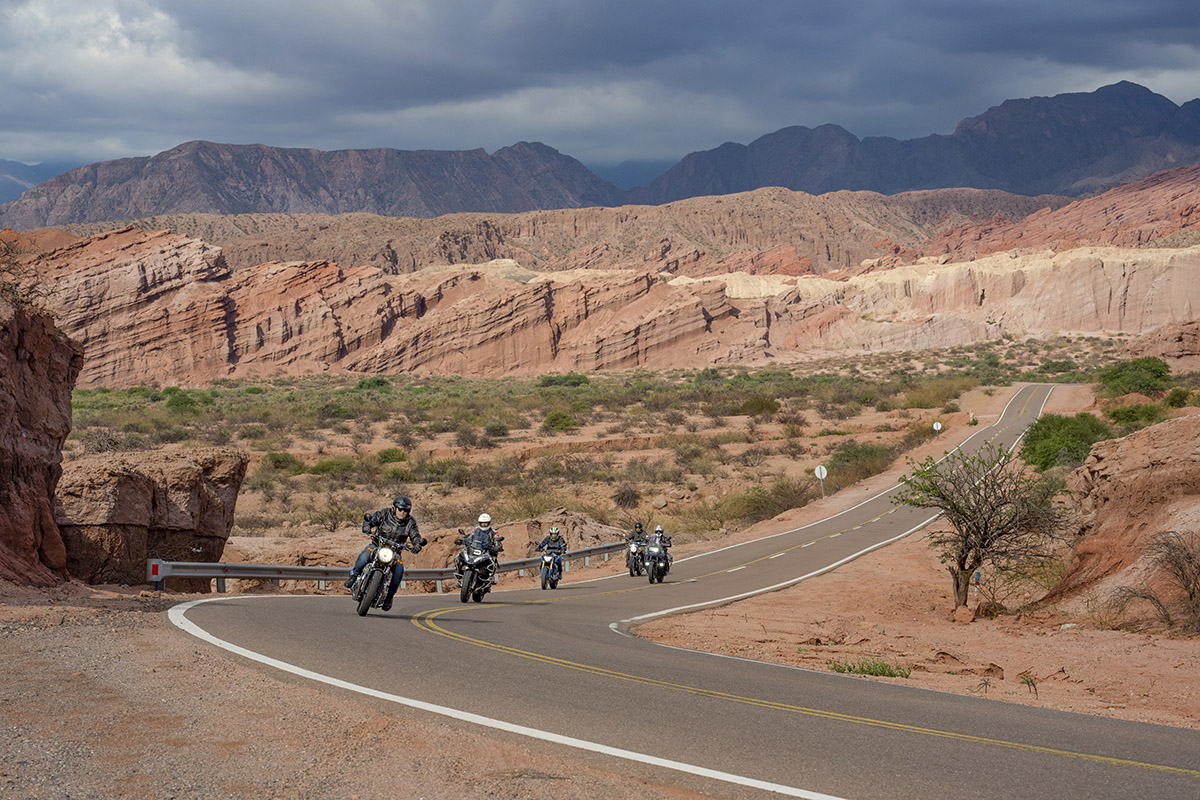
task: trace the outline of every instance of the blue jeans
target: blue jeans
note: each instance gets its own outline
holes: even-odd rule
[[[351,571],[351,575],[358,576],[373,558],[373,546],[368,546],[360,553]],[[403,576],[404,568],[402,563],[397,563],[392,573],[392,577],[388,589],[386,600],[392,600],[400,585]]]

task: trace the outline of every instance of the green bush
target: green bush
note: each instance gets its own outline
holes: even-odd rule
[[[764,414],[773,414],[778,412],[780,407],[779,402],[773,398],[755,395],[744,399],[740,406],[740,414],[748,416],[754,416]]]
[[[882,659],[876,658],[863,657],[856,662],[851,662],[848,658],[842,661],[835,659],[828,660],[827,664],[831,670],[840,673],[849,673],[885,677],[895,677],[908,678],[913,668],[903,666],[899,664],[890,664]]]
[[[1191,392],[1187,389],[1183,387],[1175,387],[1170,390],[1164,400],[1165,405],[1172,408],[1181,408],[1187,405]]]
[[[590,384],[590,380],[587,376],[577,373],[572,372],[561,375],[548,375],[543,377],[538,384],[539,387],[577,387]]]
[[[382,391],[390,391],[392,388],[391,382],[385,376],[374,376],[362,379],[354,386],[355,391],[373,390]]]
[[[1083,462],[1094,443],[1115,437],[1112,428],[1102,420],[1091,414],[1081,412],[1072,417],[1050,414],[1040,417],[1026,432],[1020,452],[1021,458],[1041,471],[1057,466],[1074,466]]]
[[[1106,415],[1120,426],[1139,428],[1153,424],[1163,419],[1165,415],[1162,407],[1155,404],[1136,404],[1107,410]]]
[[[294,475],[305,473],[305,466],[299,458],[287,452],[268,452],[263,455],[259,462],[262,467]]]
[[[394,447],[381,449],[377,454],[378,461],[382,464],[388,464],[407,460],[407,454],[404,450]]]
[[[353,459],[340,457],[335,457],[319,461],[309,469],[310,474],[344,477],[353,473],[356,468],[356,463]]]
[[[576,418],[567,412],[558,410],[549,412],[546,416],[541,427],[543,431],[552,432],[568,432],[579,427],[580,423]]]
[[[1155,395],[1169,388],[1172,382],[1170,368],[1162,359],[1155,357],[1145,357],[1112,365],[1099,373],[1098,379],[1108,395],[1117,396],[1133,393]]]
[[[786,511],[803,506],[814,499],[820,491],[818,487],[793,480],[788,477],[775,481],[770,487],[758,486],[753,487],[741,495],[730,498],[726,503],[728,515],[746,525],[772,518]]]

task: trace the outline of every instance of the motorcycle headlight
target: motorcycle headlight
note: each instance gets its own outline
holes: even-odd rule
[[[636,552],[637,548],[637,546],[634,542],[629,545],[629,550],[632,552]]]
[[[482,549],[474,548],[472,548],[470,552],[474,556],[478,556],[482,555]]]
[[[380,547],[377,554],[380,561],[384,563],[391,563],[395,557],[395,552],[389,547]]]
[[[660,548],[656,546],[651,546],[649,549],[651,553],[656,553],[660,552]]]
[[[554,559],[553,558],[550,554],[547,554],[542,556],[543,562],[550,562]]]

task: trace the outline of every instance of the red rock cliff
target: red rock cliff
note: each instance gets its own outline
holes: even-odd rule
[[[28,585],[52,585],[68,578],[65,548],[53,515],[53,496],[61,474],[61,446],[71,427],[71,391],[83,362],[81,349],[56,328],[50,314],[0,297],[0,578]]]

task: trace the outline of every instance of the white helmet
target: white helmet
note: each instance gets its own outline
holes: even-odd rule
[[[662,533],[664,530],[662,526],[661,525],[657,525],[654,530],[655,533]]]
[[[492,520],[491,517],[488,513],[482,513],[478,519],[478,523],[482,526],[489,526]]]

